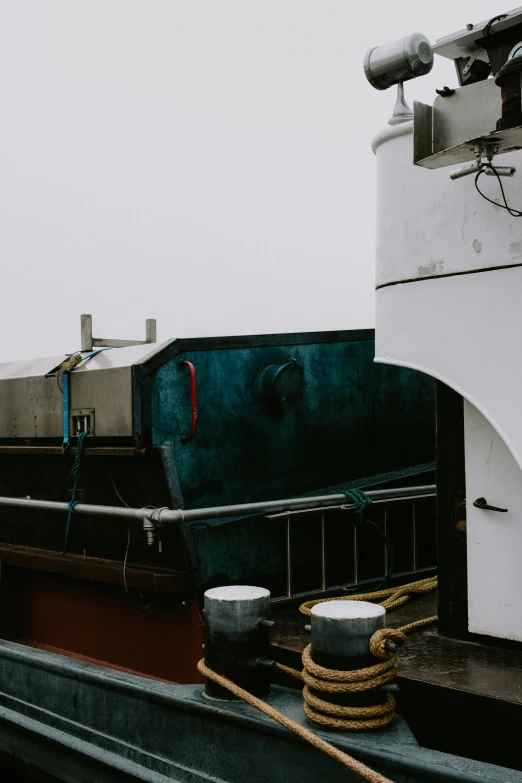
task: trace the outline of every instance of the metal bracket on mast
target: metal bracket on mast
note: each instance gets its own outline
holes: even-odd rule
[[[512,177],[516,172],[516,168],[512,166],[497,166],[493,167],[492,162],[493,158],[498,152],[498,144],[492,142],[488,144],[479,141],[474,143],[474,151],[476,162],[451,171],[449,176],[453,180],[484,171],[489,176],[499,176]],[[481,159],[486,156],[486,163]]]
[[[146,338],[144,341],[132,340],[125,340],[98,338],[94,338],[92,332],[92,315],[88,314],[81,314],[81,352],[91,351],[94,348],[118,348],[153,343],[157,342],[156,323],[156,319],[146,319]]]

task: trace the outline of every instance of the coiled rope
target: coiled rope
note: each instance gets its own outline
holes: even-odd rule
[[[396,676],[397,650],[406,640],[407,634],[438,622],[436,615],[407,624],[397,629],[380,629],[373,634],[369,643],[369,651],[378,662],[362,669],[346,671],[334,670],[320,666],[313,661],[310,644],[305,648],[302,655],[303,672],[276,662],[276,668],[303,683],[304,713],[313,724],[326,728],[356,731],[381,728],[391,724],[395,716],[396,700],[391,694],[387,694],[383,704],[355,707],[336,704],[322,699],[313,692],[334,694],[359,693],[373,690],[391,681]],[[226,689],[346,767],[372,783],[393,783],[389,779],[334,746],[221,675],[208,668],[202,658],[196,668],[205,677]],[[392,587],[355,595],[319,599],[303,603],[299,608],[302,614],[310,617],[312,607],[322,602],[336,600],[352,600],[377,602],[389,611],[404,604],[414,595],[428,593],[437,588],[437,577],[432,577],[397,587]],[[365,508],[372,501],[360,490],[352,490],[345,493],[356,505],[356,512],[360,522],[364,521]]]
[[[406,634],[437,622],[437,615],[405,625],[398,629],[380,629],[372,635],[369,645],[370,652],[379,662],[363,669],[348,671],[333,670],[320,666],[313,661],[309,644],[302,653],[303,672],[276,662],[276,668],[290,676],[303,682],[304,712],[312,723],[326,729],[363,730],[377,729],[388,725],[394,720],[396,701],[390,693],[383,704],[364,707],[349,707],[330,703],[314,695],[311,690],[336,694],[364,692],[378,687],[392,680],[396,675],[397,656],[392,645],[401,646],[406,640]],[[226,689],[346,767],[372,783],[393,783],[389,779],[324,740],[309,730],[206,666],[202,658],[197,666],[199,672],[206,678]],[[436,588],[438,580],[434,577],[397,588],[391,588],[371,593],[342,597],[343,600],[362,600],[384,598],[380,605],[388,604],[388,608],[399,606],[415,594],[428,592]],[[304,603],[300,608],[303,614],[310,615],[312,605],[328,599]]]
[[[395,715],[396,700],[391,694],[386,694],[386,699],[380,704],[358,707],[335,704],[319,697],[316,692],[336,695],[362,693],[377,689],[394,679],[397,673],[397,650],[406,640],[406,634],[435,623],[438,617],[434,616],[403,626],[398,629],[379,629],[372,636],[369,643],[369,651],[378,662],[368,667],[347,671],[329,669],[314,663],[311,652],[311,644],[306,647],[302,655],[303,671],[301,672],[276,662],[277,669],[303,682],[304,711],[311,722],[318,726],[330,729],[357,731],[367,731],[385,727],[393,722]],[[362,599],[370,593],[351,597],[352,600]]]
[[[380,662],[366,668],[352,671],[331,670],[317,665],[311,657],[311,645],[305,648],[302,658],[304,668],[302,674],[288,667],[276,666],[288,674],[303,681],[304,711],[311,722],[322,727],[355,731],[370,730],[386,726],[394,721],[396,702],[392,695],[388,693],[384,703],[362,707],[338,705],[320,698],[313,691],[333,694],[354,693],[372,690],[390,682],[396,675],[397,650],[406,640],[406,634],[429,626],[437,622],[437,615],[406,624],[398,629],[381,629],[375,632],[369,642],[370,653]],[[432,577],[397,587],[391,587],[354,595],[324,598],[305,602],[298,609],[304,616],[310,616],[314,606],[329,601],[368,601],[377,603],[389,611],[406,603],[413,595],[431,592],[437,587],[437,577]],[[359,520],[363,520],[366,507],[371,500],[363,493],[356,490],[347,494],[355,504]]]

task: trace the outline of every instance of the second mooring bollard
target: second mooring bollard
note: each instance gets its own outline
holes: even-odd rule
[[[345,671],[364,668],[377,663],[369,651],[369,641],[374,632],[386,626],[386,612],[383,607],[369,602],[336,600],[321,603],[313,607],[311,613],[311,634],[312,656],[315,663],[326,668]],[[386,698],[385,693],[378,689],[372,691],[335,695],[322,692],[315,695],[334,704],[357,707],[383,703]]]
[[[271,669],[274,663],[268,659],[269,651],[269,628],[273,623],[268,619],[270,614],[270,592],[263,588],[251,586],[225,586],[206,590],[204,597],[206,626],[205,661],[208,667],[230,679],[238,685],[258,697],[265,697],[270,691]],[[227,700],[236,700],[232,694],[211,681],[205,683],[205,695],[212,698]]]

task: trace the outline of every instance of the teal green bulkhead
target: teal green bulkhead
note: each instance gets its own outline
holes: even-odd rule
[[[274,337],[253,338],[251,347],[221,348],[219,338],[207,340],[203,349],[183,352],[162,366],[155,375],[152,397],[153,440],[156,445],[171,443],[186,509],[288,497],[434,460],[435,449],[435,400],[433,380],[415,371],[374,363],[373,331],[295,335],[297,345],[273,345]],[[250,519],[215,526],[211,525],[194,531],[204,583],[209,583],[217,573],[234,582],[282,564],[268,562],[277,532],[268,522]],[[262,373],[270,365],[284,365],[292,357],[303,369],[303,384],[297,396],[286,404],[287,409],[268,399],[263,391]],[[197,375],[198,427],[194,439],[184,444],[180,437],[190,431],[191,418],[189,373],[187,367],[179,364],[185,358],[194,364]]]

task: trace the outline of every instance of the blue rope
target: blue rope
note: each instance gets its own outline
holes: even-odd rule
[[[348,490],[341,489],[339,492],[343,494],[356,505],[356,514],[358,515],[360,523],[364,521],[365,515],[366,507],[372,503],[371,498],[362,491],[358,489]]]
[[[69,430],[70,396],[70,372],[63,372],[63,434],[62,451],[64,452],[68,450],[70,434]],[[109,348],[100,348],[92,351],[83,356],[82,359],[81,364]]]
[[[70,380],[68,372],[64,372],[62,377],[63,389],[63,434],[62,451],[66,451],[69,446],[69,418],[70,396]]]
[[[63,556],[65,556],[70,526],[75,507],[82,501],[76,499],[78,485],[80,474],[83,449],[83,445],[88,433],[84,431],[79,434],[77,444],[75,459],[72,472],[73,478],[73,485],[71,499],[68,505],[68,514],[65,532],[63,552]]]
[[[369,592],[381,590],[388,582],[393,572],[395,563],[395,553],[391,541],[385,532],[374,522],[366,518],[366,509],[372,502],[370,497],[361,490],[357,489],[350,490],[340,489],[340,493],[344,494],[356,507],[355,512],[357,516],[356,524],[365,524],[375,530],[379,536],[383,539],[388,552],[388,571],[378,585]]]

